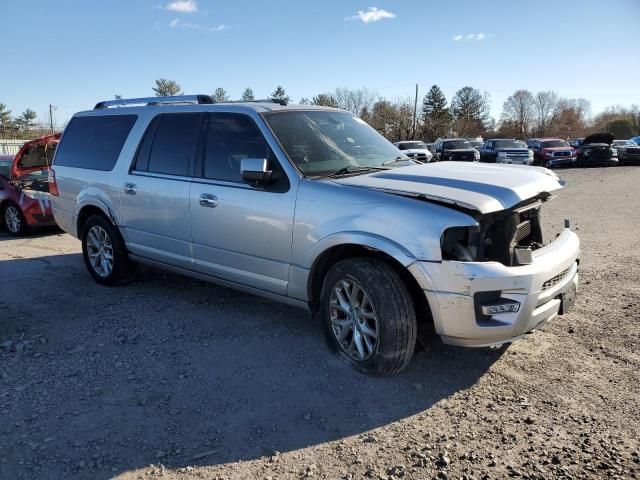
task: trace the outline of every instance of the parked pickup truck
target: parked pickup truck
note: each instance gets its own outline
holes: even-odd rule
[[[431,161],[433,156],[431,152],[428,148],[426,144],[420,141],[400,141],[393,144],[406,155],[410,158],[418,162],[422,163],[426,163]]]
[[[374,374],[392,374],[406,367],[414,352],[417,334],[430,324],[445,343],[473,347],[494,346],[515,340],[569,310],[575,301],[578,278],[579,239],[567,224],[557,238],[544,238],[539,211],[563,186],[556,174],[543,168],[450,162],[420,164],[398,154],[399,150],[363,121],[348,112],[322,107],[288,105],[284,102],[215,103],[206,95],[103,101],[92,110],[75,114],[64,131],[52,168],[53,215],[64,230],[80,239],[86,268],[97,284],[114,285],[129,277],[138,261],[305,308],[322,322],[331,347],[357,370]]]
[[[468,140],[452,138],[450,139],[438,139],[435,143],[435,148],[437,161],[480,161],[480,153]]]
[[[533,152],[527,147],[526,143],[520,140],[508,139],[490,139],[485,142],[480,151],[481,157],[479,161],[489,163],[500,163],[526,165],[531,165],[533,162]]]
[[[577,153],[575,149],[570,146],[567,142],[561,139],[551,138],[545,138],[541,139],[536,139],[529,145],[534,154],[534,164],[550,168],[558,166],[575,166],[577,162]]]
[[[54,225],[55,223],[49,199],[49,168],[61,134],[55,134],[42,137],[24,144],[16,155],[9,160],[5,159],[0,161],[0,224],[12,235],[18,236],[23,235],[38,227]]]
[[[635,164],[640,164],[640,146],[631,140],[614,140],[612,146],[617,150],[617,154],[618,158],[620,164],[628,165]]]

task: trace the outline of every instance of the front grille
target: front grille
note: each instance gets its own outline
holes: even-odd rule
[[[547,290],[558,284],[558,283],[562,281],[569,271],[570,269],[568,268],[559,274],[544,282],[543,286],[542,287],[542,291]]]
[[[636,155],[640,154],[640,147],[632,147],[626,149],[626,154],[629,154]]]
[[[567,151],[555,151],[557,152],[553,152],[553,156],[556,157],[569,157],[571,154],[571,152]]]

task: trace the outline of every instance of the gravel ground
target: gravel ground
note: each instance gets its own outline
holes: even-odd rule
[[[55,231],[17,240],[0,233],[0,479],[62,478],[179,479],[375,478],[640,478],[640,234],[640,167],[561,171],[570,184],[546,209],[546,220],[556,231],[568,216],[582,239],[581,288],[575,310],[508,348],[499,350],[450,348],[434,340],[415,356],[407,371],[393,378],[370,378],[356,373],[327,351],[320,328],[304,311],[154,269],[142,268],[136,282],[114,288],[96,286],[84,269],[78,240]]]

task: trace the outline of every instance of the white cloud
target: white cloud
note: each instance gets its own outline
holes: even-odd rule
[[[223,24],[217,26],[211,27],[205,25],[187,22],[181,20],[177,18],[168,23],[171,28],[184,28],[189,29],[200,30],[210,32],[219,32],[230,29],[231,26]]]
[[[165,7],[166,10],[182,13],[193,13],[198,11],[198,7],[195,0],[175,0],[175,1],[168,3]]]
[[[482,32],[480,33],[470,33],[465,35],[463,34],[458,34],[452,37],[453,40],[457,42],[463,40],[463,39],[468,40],[474,40],[481,41],[487,38],[495,37],[495,34],[489,34]]]
[[[362,10],[358,11],[356,15],[345,18],[345,21],[352,21],[357,20],[361,21],[366,24],[379,21],[385,19],[389,19],[397,17],[394,13],[375,7],[369,7],[369,9],[365,11]]]

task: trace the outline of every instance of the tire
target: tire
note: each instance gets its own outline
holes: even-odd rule
[[[25,218],[19,206],[12,202],[7,202],[2,209],[2,222],[9,233],[14,236],[23,236],[29,232],[29,227]]]
[[[98,284],[112,286],[131,276],[133,266],[128,256],[124,242],[120,233],[116,227],[102,215],[91,215],[83,225],[81,239],[84,262],[89,273]]]
[[[390,375],[402,371],[408,364],[415,350],[417,333],[417,325],[415,308],[408,289],[396,271],[388,264],[378,259],[358,257],[344,260],[337,263],[330,269],[324,279],[321,298],[321,312],[325,334],[330,347],[356,369],[364,373],[376,375]]]

